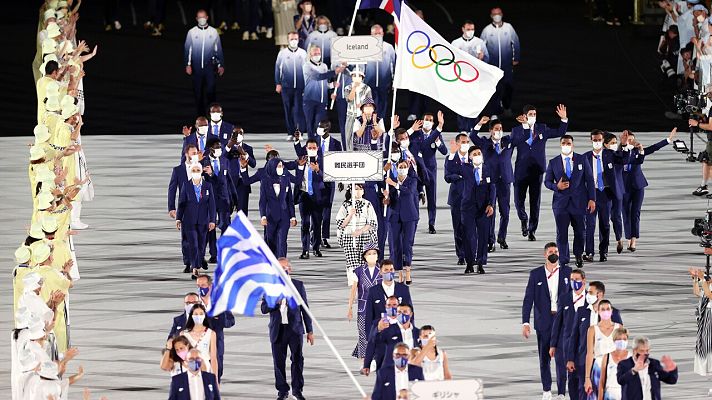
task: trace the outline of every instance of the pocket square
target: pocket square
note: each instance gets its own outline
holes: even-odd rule
[[[374,302],[376,303],[380,303],[380,301],[382,300],[378,299]]]
[[[180,392],[184,391],[184,389],[185,388],[181,387],[177,390]]]
[[[578,170],[582,170],[583,168],[582,164],[578,164]]]
[[[542,282],[538,282],[537,285],[540,286],[544,283]]]

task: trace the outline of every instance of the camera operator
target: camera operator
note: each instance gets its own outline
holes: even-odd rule
[[[709,306],[712,298],[712,292],[710,289],[712,282],[704,270],[691,268],[690,267],[689,272],[692,278],[693,290],[693,294],[700,299],[699,303],[695,312],[698,326],[696,341],[694,361],[694,372],[702,376],[707,376],[712,374],[712,335],[710,335],[710,329],[712,329],[712,310]],[[712,248],[705,248],[705,254],[709,257],[712,253]],[[712,389],[709,389],[708,396],[712,394]]]
[[[698,127],[705,132],[707,141],[705,150],[701,152],[698,158],[702,165],[702,180],[700,186],[691,194],[698,196],[703,196],[709,194],[708,185],[707,187],[708,182],[712,176],[712,122],[710,119],[710,114],[712,114],[712,108],[707,118],[698,120],[694,118],[689,118],[688,123],[691,128]],[[712,94],[710,90],[712,87],[708,86],[706,89],[708,98]]]

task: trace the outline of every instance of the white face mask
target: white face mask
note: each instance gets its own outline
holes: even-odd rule
[[[424,121],[423,123],[423,127],[424,129],[429,131],[430,130],[433,128],[433,121]]]
[[[203,17],[197,19],[198,23],[199,26],[203,27],[207,25],[207,18]]]
[[[596,142],[592,142],[593,148],[594,150],[598,150],[602,149],[603,145],[603,142],[598,142],[598,141]]]
[[[240,143],[243,141],[243,134],[239,134],[236,136],[236,140],[239,144]]]
[[[464,144],[460,144],[460,153],[465,154],[466,154],[470,146],[470,144],[468,143]]]
[[[315,56],[311,56],[311,58],[310,58],[312,62],[317,64],[320,63],[321,59],[321,55],[313,55]]]
[[[282,176],[284,172],[284,171],[283,167],[277,167],[276,170],[276,172],[278,176]]]
[[[502,15],[493,15],[492,18],[493,22],[498,23],[500,23],[502,20]]]
[[[208,130],[208,126],[200,126],[196,128],[199,135],[203,136],[207,134]]]
[[[326,24],[321,24],[319,25],[318,26],[318,30],[323,33],[324,31],[325,33],[328,29],[328,25]]]
[[[221,157],[222,153],[222,149],[220,148],[216,148],[218,149],[214,149],[213,152],[214,157],[217,158]]]
[[[401,153],[391,153],[390,156],[391,161],[395,161],[394,162],[399,160],[401,155],[399,154]]]
[[[634,146],[630,144],[629,144],[625,146],[625,149],[629,151],[633,150]]]
[[[409,139],[406,139],[400,142],[400,148],[404,150],[408,149],[410,143]]]
[[[493,138],[496,140],[500,140],[502,136],[502,131],[493,131]]]
[[[617,151],[619,146],[618,145],[616,142],[615,144],[611,144],[609,145],[609,149],[613,151]]]
[[[192,318],[193,318],[194,323],[197,325],[202,325],[204,321],[205,317],[205,315],[198,315],[194,314]]]
[[[191,163],[198,163],[199,159],[199,156],[197,155],[191,155],[190,158]]]
[[[371,265],[375,264],[377,262],[378,256],[377,254],[369,254],[365,256],[365,258],[366,262]]]
[[[472,159],[473,164],[478,166],[482,164],[483,162],[483,156],[479,155],[477,156],[473,156]]]
[[[397,171],[399,176],[406,176],[408,173],[408,168],[398,168]]]
[[[594,294],[587,293],[586,296],[586,300],[588,304],[593,304],[598,300],[597,295],[592,295]]]
[[[289,47],[293,49],[296,49],[298,45],[298,39],[291,39],[293,40],[289,40]]]
[[[363,79],[360,75],[355,75],[353,76],[352,77],[352,82],[357,83],[361,83]]]
[[[698,15],[696,18],[699,23],[700,23],[704,22],[705,18],[703,15]]]
[[[317,135],[321,136],[325,133],[325,129],[320,127],[319,126],[316,130]]]
[[[463,36],[465,39],[469,40],[473,38],[474,36],[474,30],[465,30]]]
[[[222,114],[221,113],[217,113],[213,112],[215,113],[210,113],[211,119],[214,122],[218,122],[221,120],[222,116]]]
[[[527,120],[527,124],[531,126],[533,126],[536,122],[536,117],[529,117],[528,115]]]
[[[567,155],[571,154],[572,150],[572,146],[567,145],[563,145],[562,144],[561,149],[562,154]]]
[[[307,149],[307,153],[308,157],[316,157],[318,152],[318,150],[311,149]]]
[[[201,179],[202,175],[202,173],[198,172],[191,172],[191,179],[196,180],[196,181]]]

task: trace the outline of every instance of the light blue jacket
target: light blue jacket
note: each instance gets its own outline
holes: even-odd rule
[[[335,70],[329,70],[327,65],[323,63],[315,64],[308,59],[303,65],[303,70],[305,86],[304,90],[303,99],[305,101],[314,101],[326,104],[329,99],[328,92],[330,84],[329,85],[328,79],[336,77]]]
[[[373,89],[378,88],[389,88],[392,86],[395,64],[396,56],[394,47],[391,44],[384,41],[383,44],[383,59],[379,62],[369,62],[366,64],[365,79],[366,84]]]
[[[504,22],[499,28],[492,22],[484,28],[480,36],[481,39],[485,41],[489,55],[489,59],[488,63],[498,67],[504,71],[505,75],[512,74],[513,61],[520,61],[520,44],[518,36],[511,24]]]
[[[216,29],[210,26],[203,28],[196,26],[188,30],[184,46],[184,65],[191,66],[194,70],[213,69],[213,59],[214,57],[216,66],[224,66],[224,59],[221,41]]]
[[[303,66],[307,57],[306,51],[298,47],[293,51],[288,48],[281,49],[278,54],[274,69],[275,84],[280,84],[283,88],[298,89],[304,89],[305,86],[304,81]]]

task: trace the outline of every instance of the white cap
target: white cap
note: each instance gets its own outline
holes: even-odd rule
[[[52,380],[59,380],[58,373],[58,367],[56,362],[50,361],[45,361],[40,365],[39,375],[44,378]]]
[[[21,368],[21,372],[27,372],[33,370],[38,366],[39,362],[31,349],[27,347],[22,348],[24,349],[20,349],[18,356]]]
[[[45,105],[45,109],[48,111],[56,112],[61,110],[61,106],[60,104],[59,97],[55,95],[56,96],[49,96],[46,98]]]
[[[48,37],[53,39],[61,34],[61,30],[56,22],[50,22],[47,26],[47,33]],[[54,10],[53,13],[54,15]]]
[[[76,105],[72,104],[66,107],[62,107],[61,116],[62,120],[66,120],[68,119],[79,112],[79,108]]]
[[[43,124],[37,124],[33,130],[33,133],[35,137],[35,143],[41,143],[45,142],[49,139],[50,135],[50,134],[49,130],[47,126]]]
[[[31,226],[28,233],[29,236],[35,239],[44,239],[45,236],[43,231],[42,230],[42,226],[40,222],[34,222]],[[34,242],[31,246],[30,244],[30,249],[32,249],[33,245],[38,242]]]
[[[24,245],[23,245],[19,247],[18,247],[14,253],[14,255],[16,263],[21,264],[27,263],[30,261],[31,257],[31,252],[29,247]]]
[[[51,251],[50,247],[43,241],[39,242],[34,242],[39,244],[32,248],[32,262],[34,265],[38,265],[46,261],[50,257]]]
[[[53,183],[56,176],[54,173],[46,163],[35,165],[33,167],[35,174],[35,180],[39,182],[51,181]],[[52,188],[48,188],[43,184],[42,188],[42,192],[46,192],[50,194]],[[32,146],[31,151],[35,147],[40,147],[38,146]],[[49,199],[50,203],[53,199]]]
[[[30,161],[35,161],[40,159],[46,156],[46,154],[45,150],[41,146],[35,145],[30,147]],[[35,143],[37,143],[39,138],[35,137]],[[49,138],[47,138],[42,141],[45,141]],[[37,172],[36,168],[34,172]]]
[[[56,18],[55,9],[51,8],[48,8],[44,13],[44,19],[45,21],[48,19],[52,18]]]
[[[45,39],[42,43],[42,52],[43,54],[50,53],[54,53],[56,50],[57,43],[54,39],[48,38],[49,39]]]
[[[57,4],[59,8],[64,8],[68,6],[68,2],[65,0],[59,0]]]
[[[36,197],[38,203],[37,206],[38,210],[44,210],[50,207],[52,202],[54,199],[54,195],[48,191],[42,190]]]
[[[46,335],[44,323],[41,319],[37,319],[31,322],[28,328],[29,338],[31,340],[35,340],[43,338]]]
[[[75,104],[75,99],[73,96],[69,95],[64,95],[61,100],[60,103],[61,108],[63,109]]]
[[[59,83],[55,81],[50,81],[46,86],[45,93],[46,97],[59,97],[59,92],[60,86],[59,88]]]
[[[60,47],[64,48],[64,54],[66,54],[70,53],[74,51],[74,47],[72,42],[68,40],[64,40],[66,41],[63,41]]]
[[[42,281],[42,277],[38,273],[34,272],[30,272],[24,276],[22,280],[25,292],[33,291],[41,287],[40,282]]]
[[[42,220],[42,230],[45,232],[51,233],[57,231],[58,227],[57,218],[50,214],[46,214],[46,215],[42,217],[41,222]]]
[[[356,66],[351,70],[350,74],[351,76],[356,75],[361,75],[361,77],[365,77],[365,73],[357,66]]]
[[[58,6],[58,0],[50,0],[48,4],[50,8],[56,9]]]
[[[24,307],[19,307],[15,313],[15,329],[21,329],[28,328],[36,318],[35,317],[26,306],[22,306]]]
[[[64,18],[66,14],[65,10],[61,10],[61,9],[56,11],[56,19],[59,19],[57,20]]]

